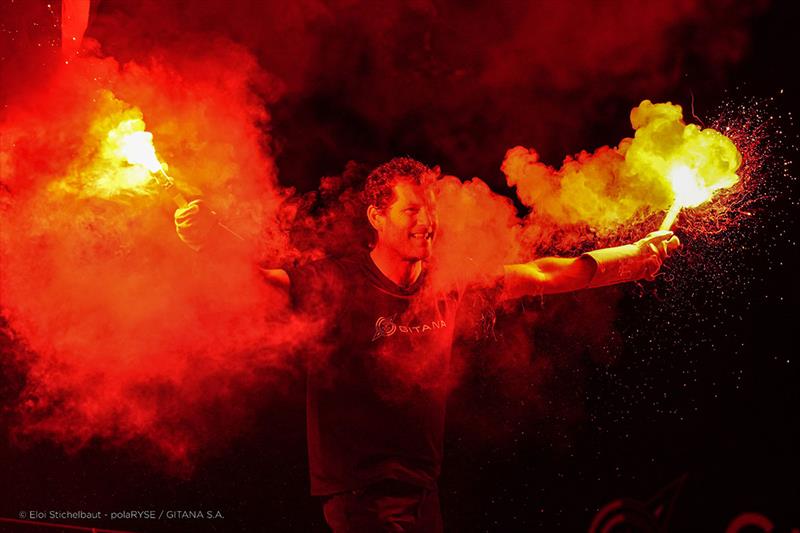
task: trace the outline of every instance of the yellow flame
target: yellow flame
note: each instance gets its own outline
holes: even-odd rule
[[[715,192],[734,185],[740,180],[736,173],[741,164],[741,155],[732,141],[719,132],[684,123],[682,107],[669,103],[651,103],[647,99],[631,111],[630,119],[636,135],[620,142],[617,148],[601,147],[593,153],[583,152],[567,158],[559,170],[540,161],[535,149],[516,147],[508,151],[502,167],[509,185],[516,186],[518,196],[523,204],[533,208],[534,216],[552,220],[560,224],[587,224],[598,234],[612,232],[621,225],[641,222],[652,215],[666,211],[675,217],[682,207],[694,207],[713,198]]]
[[[108,134],[106,147],[116,155],[124,159],[130,164],[143,166],[153,173],[158,172],[162,167],[157,157],[153,143],[153,137],[151,133],[145,130],[145,125],[142,119],[130,119],[122,122]]]
[[[635,138],[619,150],[624,154],[628,171],[635,174],[656,176],[669,191],[672,203],[662,228],[671,226],[680,209],[698,206],[712,199],[716,191],[734,186],[740,180],[736,172],[741,164],[741,154],[731,140],[719,132],[710,128],[702,129],[693,124],[687,125],[682,121],[682,107],[668,103],[652,104],[649,100],[645,100],[631,112],[631,122],[636,131]]]
[[[83,197],[99,197],[120,200],[134,196],[151,196],[160,192],[153,173],[166,169],[166,165],[159,161],[154,147],[152,134],[147,131],[141,110],[118,99],[109,91],[101,91],[97,97],[95,114],[86,132],[83,149],[80,154],[73,162],[66,176],[53,184],[52,188]]]
[[[122,120],[108,132],[102,142],[100,153],[103,158],[117,165],[118,171],[107,173],[99,177],[95,183],[96,187],[103,195],[110,196],[124,193],[135,194],[144,192],[143,188],[150,184],[153,178],[152,174],[162,169],[162,165],[158,159],[153,144],[153,137],[151,133],[145,130],[146,126],[140,115],[135,117]]]
[[[711,191],[704,188],[699,178],[698,174],[689,167],[683,164],[678,164],[671,169],[667,175],[675,195],[675,202],[682,207],[693,207],[701,204],[709,199]]]

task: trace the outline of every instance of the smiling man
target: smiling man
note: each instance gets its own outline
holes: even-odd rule
[[[437,229],[436,205],[431,186],[437,173],[411,158],[396,158],[371,172],[362,193],[367,207],[366,216],[376,236],[370,251],[343,258],[325,258],[292,271],[265,270],[265,279],[289,292],[298,311],[327,320],[327,351],[319,357],[308,357],[307,430],[312,494],[322,497],[324,515],[333,532],[438,532],[442,530],[437,485],[441,465],[448,369],[456,314],[464,289],[434,290],[429,283],[428,268]],[[640,279],[652,279],[669,253],[680,245],[671,232],[656,232],[634,244],[591,252],[576,258],[542,258],[529,263],[508,265],[496,276],[493,293],[500,299],[564,292]],[[181,239],[195,249],[203,247],[208,229],[215,226],[212,214],[195,201],[187,208],[176,211],[176,228]]]

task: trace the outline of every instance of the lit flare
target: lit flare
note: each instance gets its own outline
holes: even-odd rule
[[[631,112],[631,122],[636,131],[635,137],[625,155],[626,162],[635,173],[644,172],[655,173],[665,184],[671,192],[672,202],[660,229],[667,230],[673,225],[681,209],[696,207],[712,199],[716,192],[736,185],[740,179],[736,173],[742,162],[741,154],[730,138],[711,128],[702,129],[696,125],[683,123],[681,106],[669,104],[654,104],[646,100]]]
[[[153,134],[145,130],[145,123],[140,117],[121,121],[116,127],[110,130],[105,140],[104,150],[108,152],[113,158],[123,160],[130,165],[143,167],[148,172],[139,174],[139,181],[116,182],[122,188],[133,188],[144,185],[153,178],[168,191],[174,193],[173,198],[178,207],[184,207],[188,204],[182,194],[174,192],[174,181],[165,171],[163,165],[158,158],[153,143]]]
[[[716,191],[733,186],[738,182],[738,176],[734,173],[735,180],[730,177],[713,180],[709,183],[701,178],[695,170],[683,164],[678,164],[669,171],[667,176],[675,196],[674,202],[668,211],[659,229],[668,230],[672,227],[681,209],[696,207],[712,199]]]
[[[108,141],[117,152],[119,156],[131,164],[138,164],[143,166],[153,173],[162,170],[162,166],[157,157],[153,143],[153,137],[151,133],[144,130],[144,124],[142,120],[133,119],[122,122],[108,134]]]

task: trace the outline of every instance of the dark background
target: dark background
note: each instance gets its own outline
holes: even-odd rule
[[[628,112],[644,98],[677,102],[709,121],[725,101],[773,116],[773,158],[763,171],[768,201],[754,204],[754,216],[720,242],[684,240],[684,247],[697,252],[676,258],[664,278],[645,290],[629,287],[521,303],[499,312],[493,337],[462,345],[473,364],[451,404],[441,488],[443,512],[448,531],[584,531],[602,506],[624,496],[644,503],[673,481],[686,476],[672,512],[668,531],[722,531],[741,512],[758,512],[771,519],[777,532],[800,527],[800,459],[798,455],[798,361],[795,355],[798,192],[794,167],[782,164],[795,158],[797,131],[789,116],[797,110],[798,6],[793,2],[562,3],[490,2],[331,3],[320,18],[310,16],[319,4],[244,2],[157,3],[110,0],[93,3],[89,34],[120,60],[139,58],[175,36],[223,35],[252,49],[265,69],[285,84],[280,96],[270,95],[271,131],[281,182],[304,191],[315,189],[321,176],[339,174],[350,159],[370,165],[406,153],[463,178],[479,175],[497,192],[508,193],[499,169],[505,150],[517,144],[536,147],[545,161],[556,165],[566,154],[617,142],[629,133]],[[21,450],[6,439],[0,445],[0,516],[13,517],[25,509],[221,509],[224,521],[114,522],[105,526],[136,531],[325,531],[318,502],[308,497],[302,391],[300,385],[264,408],[256,424],[185,479],[142,464],[135,450],[109,449],[99,442],[72,454],[46,442]],[[569,328],[588,305],[616,316],[611,330],[593,338]],[[47,32],[30,26],[31,16],[44,16],[43,2],[5,2],[5,28]],[[4,361],[0,400],[11,406],[25,376]],[[528,370],[513,380],[490,364],[498,354],[529,360]],[[3,82],[12,85],[10,59],[30,53],[25,44],[4,42]],[[33,526],[0,525],[0,530],[35,531]]]

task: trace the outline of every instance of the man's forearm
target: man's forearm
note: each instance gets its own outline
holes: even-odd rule
[[[503,297],[507,299],[530,295],[537,295],[559,293],[644,279],[652,280],[666,257],[680,246],[680,242],[671,231],[655,231],[633,244],[595,250],[584,254],[577,258],[542,258],[528,263],[508,265],[504,267],[504,284]]]
[[[528,263],[504,265],[503,299],[511,299],[524,296],[563,293],[588,288],[596,268],[595,262],[589,257],[582,256],[577,258],[557,258],[551,257],[538,259]]]

